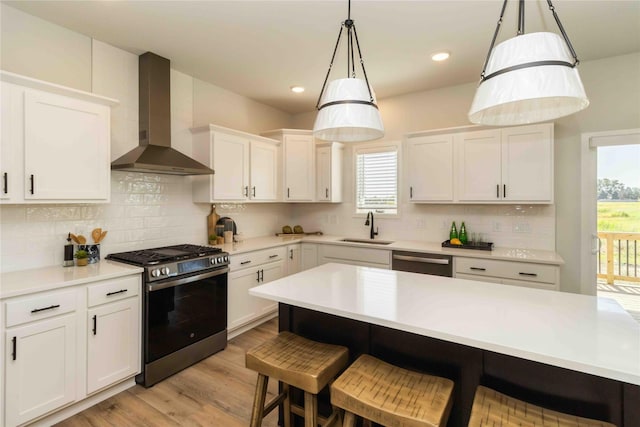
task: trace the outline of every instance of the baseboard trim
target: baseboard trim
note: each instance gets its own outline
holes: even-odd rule
[[[278,316],[278,310],[277,310],[264,316],[254,320],[231,331],[228,331],[228,341],[235,337],[261,324]]]

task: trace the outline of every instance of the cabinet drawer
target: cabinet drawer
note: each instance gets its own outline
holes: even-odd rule
[[[478,276],[483,276],[498,277],[523,281],[553,283],[557,283],[557,267],[552,265],[548,265],[529,263],[468,258],[456,257],[456,273],[471,274]]]
[[[230,264],[229,266],[231,271],[236,271],[242,269],[280,260],[284,260],[286,256],[286,247],[282,246],[274,248],[251,252],[243,254],[233,255],[230,258]]]
[[[5,306],[6,312],[6,327],[10,327],[37,320],[44,319],[66,313],[75,311],[77,304],[77,289],[71,289],[45,293],[35,296],[20,297],[13,300],[8,301]]]
[[[136,275],[127,277],[102,281],[88,287],[88,306],[90,307],[131,297],[139,294],[141,286],[141,275]]]
[[[354,247],[339,245],[320,245],[321,253],[320,258],[325,258],[327,262],[333,262],[328,259],[337,259],[347,261],[354,261],[365,262],[369,264],[382,264],[389,268],[390,262],[390,256],[391,252],[387,250]]]

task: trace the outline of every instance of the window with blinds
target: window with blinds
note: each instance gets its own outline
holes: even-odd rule
[[[386,146],[382,147],[355,148],[356,187],[356,213],[364,213],[371,211],[380,214],[397,214],[398,206],[397,190],[398,186],[398,146]]]

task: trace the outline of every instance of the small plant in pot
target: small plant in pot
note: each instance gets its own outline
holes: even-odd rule
[[[77,250],[74,255],[76,259],[76,265],[79,266],[86,266],[88,263],[88,257],[89,255],[87,251],[83,250]]]
[[[209,244],[212,245],[216,245],[217,243],[217,236],[216,234],[213,234],[209,235]]]

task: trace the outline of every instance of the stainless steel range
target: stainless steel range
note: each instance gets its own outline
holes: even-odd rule
[[[143,336],[142,373],[135,378],[137,382],[148,387],[204,358],[225,348],[227,340],[227,317],[228,253],[216,248],[185,244],[137,251],[109,254],[107,259],[143,267]]]

